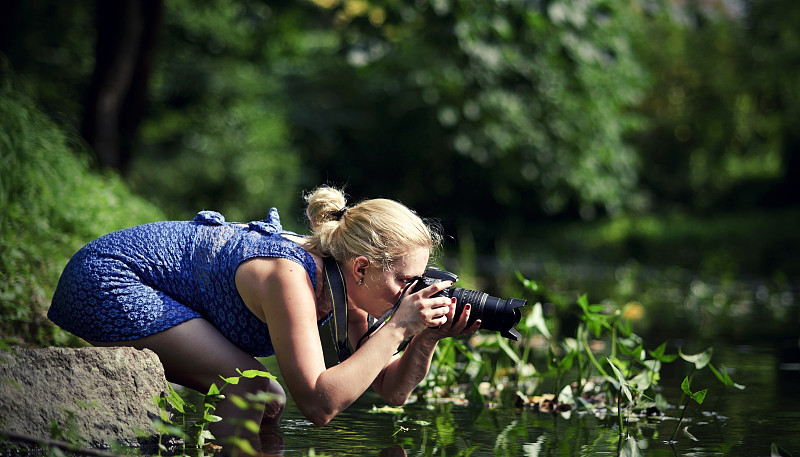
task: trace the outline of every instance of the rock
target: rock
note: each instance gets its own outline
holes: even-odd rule
[[[92,446],[106,446],[113,442],[125,445],[137,445],[144,441],[137,433],[137,428],[150,436],[156,435],[152,420],[160,413],[152,399],[166,392],[168,387],[163,368],[157,356],[152,351],[123,347],[106,348],[89,347],[85,348],[50,348],[36,349],[14,348],[0,355],[0,429],[37,438],[51,438],[51,424],[56,424],[58,437]]]

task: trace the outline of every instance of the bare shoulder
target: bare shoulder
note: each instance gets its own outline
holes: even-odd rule
[[[238,292],[249,309],[260,319],[266,322],[265,318],[269,313],[269,309],[290,301],[310,304],[310,309],[314,310],[315,294],[311,281],[304,267],[291,259],[277,258],[257,257],[242,262],[235,273],[235,282]]]

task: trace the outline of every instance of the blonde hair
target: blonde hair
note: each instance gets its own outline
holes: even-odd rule
[[[440,230],[438,226],[422,220],[415,212],[397,201],[382,198],[365,200],[351,207],[347,207],[347,202],[344,194],[341,190],[327,186],[321,186],[304,196],[307,203],[306,214],[311,224],[312,233],[308,247],[311,252],[323,256],[331,256],[339,262],[348,261],[362,255],[372,263],[376,264],[387,270],[398,260],[403,258],[414,248],[422,247],[428,249],[431,254],[437,249],[441,241]]]

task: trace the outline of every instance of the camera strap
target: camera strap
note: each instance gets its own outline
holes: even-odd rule
[[[356,347],[356,351],[367,338],[390,319],[399,306],[406,293],[415,282],[410,282],[403,290],[398,299],[393,306],[370,326],[365,334],[360,338]],[[397,351],[404,349],[408,342],[404,342]]]
[[[332,303],[332,313],[333,325],[331,326],[338,357],[340,363],[347,359],[351,354],[348,339],[348,325],[347,310],[348,306],[345,282],[340,268],[336,260],[331,256],[323,258],[324,272],[327,286]]]

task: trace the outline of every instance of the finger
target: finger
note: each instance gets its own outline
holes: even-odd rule
[[[442,297],[438,297],[430,300],[436,300],[432,305],[432,309],[443,312],[447,314],[453,314],[454,310],[455,310],[456,300],[455,298]],[[446,310],[441,308],[449,308]]]
[[[429,298],[434,295],[446,289],[447,289],[453,285],[453,281],[439,281],[425,288],[421,291],[426,298]]]
[[[464,333],[469,334],[473,334],[477,332],[480,328],[482,323],[483,322],[479,319],[474,322],[472,326],[465,330]]]

